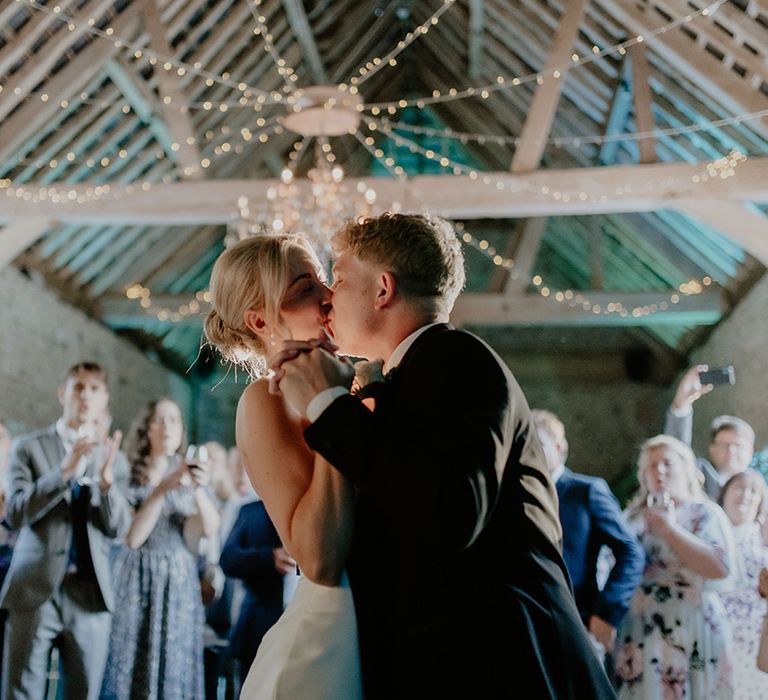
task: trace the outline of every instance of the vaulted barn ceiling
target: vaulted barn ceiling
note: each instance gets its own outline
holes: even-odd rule
[[[200,321],[210,270],[246,197],[250,211],[263,211],[286,163],[292,163],[301,187],[315,146],[280,124],[299,88],[342,83],[364,101],[358,132],[319,141],[344,169],[350,191],[361,180],[376,191],[376,208],[426,209],[455,220],[466,240],[470,283],[455,312],[455,322],[487,332],[496,342],[522,346],[542,328],[575,346],[589,346],[591,337],[618,348],[645,347],[676,356],[685,354],[746,292],[768,265],[768,4],[765,0],[702,2],[678,0],[462,1],[142,0],[0,0],[0,264],[14,264],[51,286],[66,299],[179,366],[195,358],[200,344]]]

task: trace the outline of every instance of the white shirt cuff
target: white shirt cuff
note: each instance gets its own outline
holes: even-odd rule
[[[692,412],[692,408],[675,409],[670,406],[669,413],[676,417],[680,418],[687,417]]]
[[[311,400],[307,407],[307,417],[311,422],[315,422],[330,405],[339,397],[348,394],[348,390],[341,386],[335,386],[322,391]]]

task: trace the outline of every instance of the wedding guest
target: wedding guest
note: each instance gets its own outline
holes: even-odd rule
[[[618,632],[616,670],[620,699],[684,698],[730,700],[733,696],[731,633],[724,608],[715,590],[735,568],[735,550],[730,524],[722,509],[707,498],[700,485],[693,453],[685,444],[669,436],[659,435],[642,444],[638,461],[639,492],[627,509],[627,520],[645,548],[646,564],[642,582],[632,598],[629,611]]]
[[[182,457],[185,439],[181,411],[175,401],[165,398],[148,404],[134,422],[128,441],[131,476],[129,498],[134,507],[134,515],[123,545],[117,553],[114,568],[117,596],[122,602],[115,615],[102,694],[103,699],[151,698],[178,700],[203,698],[203,609],[198,581],[197,552],[200,536],[214,537],[219,523],[218,513],[204,486],[208,483],[207,471],[199,465],[188,465]]]
[[[221,553],[221,567],[228,577],[242,580],[245,592],[231,638],[232,654],[238,661],[241,684],[245,680],[264,634],[279,618],[283,609],[283,576],[296,576],[295,563],[282,546],[279,536],[267,513],[262,501],[258,500],[243,505]]]
[[[741,568],[734,589],[720,594],[733,630],[734,650],[734,697],[740,700],[761,700],[768,697],[768,674],[758,669],[756,663],[766,604],[758,592],[759,571],[768,565],[768,550],[761,531],[761,521],[765,514],[767,488],[763,476],[752,470],[747,470],[730,478],[726,483],[721,494],[721,503],[733,526],[737,550],[740,556]]]
[[[124,535],[131,518],[123,490],[128,470],[125,458],[118,450],[120,433],[111,438],[99,435],[96,426],[109,401],[106,373],[96,362],[81,362],[69,370],[58,393],[63,415],[53,426],[18,438],[15,442],[9,459],[6,516],[9,526],[20,531],[0,598],[0,605],[9,611],[5,642],[4,699],[43,698],[52,646],[58,646],[65,697],[97,699],[103,676],[114,600],[108,551],[114,538]]]
[[[563,556],[572,581],[577,607],[584,623],[592,636],[609,655],[613,654],[617,628],[626,613],[631,598],[642,577],[645,557],[641,545],[629,529],[616,499],[603,479],[574,473],[565,466],[569,448],[563,423],[553,412],[540,410],[532,410],[533,423],[542,446],[558,494],[559,518],[563,528]],[[603,545],[609,549],[615,562],[602,589],[598,588],[597,573],[598,558]]]
[[[4,423],[0,420],[0,589],[1,589],[9,568],[15,539],[15,534],[7,528],[7,524],[5,520],[6,511],[5,506],[5,497],[7,468],[11,445],[11,438],[10,433]],[[7,611],[3,609],[0,612],[0,689],[2,685],[2,660],[4,645],[5,625],[7,617]]]
[[[755,434],[751,425],[739,417],[727,415],[720,415],[713,420],[710,427],[710,442],[708,450],[708,458],[698,457],[695,464],[704,476],[704,489],[708,496],[714,500],[718,500],[720,491],[725,483],[730,477],[747,469],[753,459],[755,440]],[[672,403],[667,413],[664,433],[680,440],[690,447],[692,439],[693,405],[698,399],[712,390],[712,385],[702,385],[699,373],[708,370],[708,365],[699,365],[691,368],[684,374],[678,386]]]

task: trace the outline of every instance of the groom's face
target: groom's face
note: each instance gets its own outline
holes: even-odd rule
[[[358,357],[368,357],[371,338],[376,326],[374,303],[376,296],[378,268],[371,264],[361,260],[349,252],[343,252],[338,257],[333,267],[332,308],[329,314],[329,324],[336,343],[343,353]]]

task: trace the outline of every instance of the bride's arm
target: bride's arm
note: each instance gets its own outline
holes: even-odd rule
[[[297,418],[288,416],[282,397],[269,394],[266,382],[260,381],[248,386],[240,401],[237,417],[237,441],[249,476],[257,492],[261,497],[286,549],[296,560],[301,571],[314,582],[326,585],[337,584],[351,546],[354,491],[352,485],[324,459],[310,451],[303,439],[303,426]]]

